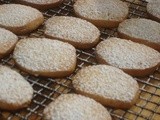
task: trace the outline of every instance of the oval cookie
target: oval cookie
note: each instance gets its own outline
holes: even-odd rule
[[[16,34],[25,34],[30,32],[34,30],[43,23],[44,19],[42,13],[34,8],[27,6],[16,4],[2,4],[4,5],[0,5],[0,27],[2,27],[7,29],[11,31]]]
[[[47,120],[111,120],[111,117],[108,112],[103,106],[92,99],[80,95],[72,94],[64,94],[60,96],[55,100],[55,101],[51,103],[45,108],[43,113],[44,115],[44,119]]]
[[[68,42],[77,48],[84,49],[90,48],[96,45],[99,40],[100,32],[94,25],[84,20],[77,18],[73,17],[59,16],[54,16],[46,21],[45,26],[45,35],[50,38],[53,38],[61,40],[65,42]]]
[[[106,64],[108,64],[119,68],[123,70],[127,73],[134,76],[143,76],[151,74],[152,72],[156,70],[160,63],[160,53],[157,51],[149,47],[142,44],[136,43],[128,40],[117,38],[110,38],[106,40],[99,43],[96,48],[96,57],[99,63]]]
[[[1,58],[6,55],[10,53],[14,48],[16,44],[18,41],[18,37],[16,35],[9,31],[5,29],[1,28],[0,29],[0,58]]]
[[[13,70],[8,67],[0,65],[0,97],[0,109],[11,110],[15,110],[20,109],[26,107],[30,104],[33,94],[33,89],[29,83],[17,72]]]
[[[131,18],[133,19],[128,19],[121,23],[120,24],[118,28],[118,33],[121,38],[132,40],[132,41],[144,44],[157,50],[160,51],[160,24],[157,22],[151,20],[140,18]]]
[[[52,40],[44,38],[27,38],[29,39],[24,39],[19,41],[16,46],[13,55],[13,57],[16,63],[19,67],[25,71],[30,73],[30,74],[43,76],[52,77],[61,77],[66,76],[70,74],[74,71],[76,64],[76,52],[75,48],[71,45],[70,44],[55,40]]]
[[[104,105],[112,107],[126,109],[126,108],[130,108],[136,101],[139,95],[139,87],[137,82],[130,76],[125,73],[121,70],[117,68],[111,66],[105,65],[94,65],[96,66],[91,66],[83,68],[74,76],[73,81],[73,86],[78,93],[89,97],[94,99]]]
[[[156,1],[149,2],[147,5],[147,11],[149,15],[152,19],[158,21],[156,22],[160,22],[160,1],[156,0],[158,1],[154,0]]]
[[[91,22],[97,26],[102,27],[109,27],[107,28],[117,27],[119,23],[123,21],[123,20],[127,18],[129,9],[128,8],[127,4],[119,0],[77,0],[74,5],[74,10],[76,15]]]
[[[44,10],[52,8],[57,6],[61,4],[62,2],[62,0],[17,0],[15,1],[21,4],[28,5],[38,9]]]

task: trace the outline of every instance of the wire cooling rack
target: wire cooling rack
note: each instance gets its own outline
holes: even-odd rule
[[[94,53],[95,49],[93,47],[92,49],[83,51],[77,49],[77,55],[78,63],[76,69],[74,73],[68,77],[63,79],[55,79],[39,77],[35,77],[21,71],[16,67],[13,60],[12,59],[12,54],[11,54],[0,61],[0,63],[8,66],[20,72],[31,84],[34,89],[34,94],[33,99],[31,104],[28,108],[20,110],[21,111],[12,112],[4,111],[0,110],[0,120],[42,120],[42,113],[44,108],[52,101],[56,99],[59,95],[64,94],[70,92],[74,92],[72,89],[72,76],[81,68],[85,66],[97,64],[95,60],[95,56]],[[110,112],[113,119],[116,120],[160,120],[160,69],[157,69],[154,73],[147,77],[143,78],[136,78],[140,86],[140,95],[139,99],[135,105],[131,108],[129,110],[125,110],[108,108],[109,112]],[[42,12],[46,19],[54,15],[60,15],[75,16],[73,12],[73,0],[64,0],[63,4],[56,8],[47,10]],[[138,0],[122,0],[126,2],[127,2],[128,6],[129,6],[130,10],[129,18],[138,17],[147,18],[146,8],[147,2]],[[100,28],[101,32],[101,40],[113,36],[117,36],[117,30],[115,29],[110,29]],[[29,37],[44,37],[43,34],[43,24],[39,29],[26,36],[19,36],[20,38]],[[0,4],[9,3],[15,3],[11,0],[0,0]]]

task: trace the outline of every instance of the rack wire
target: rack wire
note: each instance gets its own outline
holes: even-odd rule
[[[95,48],[88,50],[77,50],[77,55],[78,63],[76,69],[74,73],[68,77],[63,79],[59,79],[45,78],[37,76],[37,77],[30,75],[20,70],[16,67],[12,58],[12,53],[6,57],[1,60],[0,63],[8,66],[16,70],[24,76],[27,81],[29,81],[34,89],[34,94],[33,99],[31,104],[28,108],[14,112],[4,111],[0,110],[0,120],[42,120],[42,114],[43,110],[50,102],[55,100],[59,95],[64,94],[70,92],[74,92],[72,86],[72,76],[80,69],[85,66],[97,64],[94,53]],[[152,74],[144,78],[134,78],[138,81],[140,88],[140,96],[138,101],[133,107],[128,110],[124,110],[118,109],[107,108],[111,114],[112,118],[115,120],[160,120],[160,70],[159,68]],[[75,16],[73,10],[73,0],[64,0],[63,4],[56,8],[47,10],[42,12],[46,19],[52,16],[56,15]],[[146,7],[147,3],[143,0],[122,0],[128,3],[130,9],[129,18],[137,17],[148,18],[146,11]],[[117,29],[112,29],[100,28],[101,34],[100,40],[103,40],[109,37],[117,36]],[[43,37],[44,29],[43,31],[43,24],[40,28],[28,35],[24,36],[19,36],[20,38],[29,37]],[[15,3],[11,0],[0,0],[0,4],[11,3]]]

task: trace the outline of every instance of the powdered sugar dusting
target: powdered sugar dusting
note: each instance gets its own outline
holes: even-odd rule
[[[105,65],[97,65],[95,66],[91,66],[84,68],[81,69],[75,76],[73,81],[73,85],[76,90],[79,90],[84,92],[85,93],[91,94],[103,97],[107,99],[115,100],[119,100],[125,102],[131,102],[134,98],[138,91],[139,87],[138,88],[138,83],[130,76],[125,73],[121,70],[117,68],[111,66]]]
[[[137,38],[150,41],[151,42],[157,43],[160,44],[160,24],[157,22],[151,20],[140,18],[134,18],[126,20],[124,22],[120,23],[118,30],[120,32],[131,37]]]
[[[92,24],[84,20],[78,18],[72,17],[59,16],[55,16],[51,18],[45,23],[46,28],[45,33],[45,34],[53,37],[56,38],[62,39],[79,43],[91,43],[95,42],[95,40],[99,38],[100,34],[99,30]]]
[[[37,4],[50,4],[55,3],[61,0],[21,0],[24,1]]]
[[[147,11],[154,16],[160,19],[160,1],[154,1],[147,4]]]
[[[91,99],[80,95],[72,94],[64,94],[59,97],[47,107],[45,108],[44,113],[44,119],[49,120],[111,120],[111,118],[108,112],[102,105]]]
[[[2,28],[0,28],[0,54],[4,54],[12,47],[14,46],[12,45],[16,45],[14,44],[18,41],[18,37],[16,35],[9,31]]]
[[[10,27],[20,27],[26,25],[31,22],[39,18],[42,18],[43,16],[40,11],[37,10],[28,6],[21,5],[17,4],[2,4],[4,5],[0,5],[0,24],[1,26]]]
[[[160,1],[158,0],[145,0],[150,3],[151,2]]]
[[[139,44],[131,41],[118,38],[110,38],[106,40],[101,42],[96,48],[96,52],[98,56],[104,60],[109,64],[119,68],[128,69],[144,69],[156,66],[160,61],[160,53],[157,51],[153,49],[142,44]]]
[[[50,72],[61,71],[65,71],[72,68],[76,62],[76,52],[75,48],[71,45],[70,44],[55,40],[52,40],[44,38],[31,38],[27,39],[24,39],[19,42],[16,46],[14,53],[14,56],[13,56],[17,63],[20,65],[24,68],[37,72],[37,71],[46,72],[46,71]]]
[[[6,102],[8,104],[14,104],[21,105],[27,102],[31,101],[33,93],[33,89],[29,83],[18,73],[16,71],[12,70],[9,68],[4,66],[0,66],[0,85],[1,83],[0,88],[0,102]]]
[[[118,20],[122,20],[127,16],[128,12],[128,6],[123,2],[119,0],[77,0],[75,4],[74,3],[74,8],[75,12],[84,17],[92,19],[101,20],[113,20],[117,21]]]

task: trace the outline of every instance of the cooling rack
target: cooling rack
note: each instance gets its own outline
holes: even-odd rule
[[[4,111],[0,110],[0,120],[42,120],[42,114],[43,110],[50,102],[55,100],[59,95],[64,94],[70,92],[74,92],[72,88],[72,76],[80,69],[85,66],[98,64],[95,60],[95,56],[94,54],[95,48],[91,48],[93,49],[83,51],[77,49],[77,57],[78,61],[76,69],[74,73],[68,77],[63,79],[57,79],[38,77],[32,76],[20,70],[16,67],[12,58],[12,53],[0,61],[0,63],[8,66],[16,70],[25,77],[26,80],[28,80],[34,89],[34,94],[33,99],[31,105],[27,108],[19,111],[13,112]],[[118,109],[107,108],[111,114],[112,118],[115,120],[160,120],[160,70],[158,67],[155,72],[147,77],[143,78],[134,78],[138,81],[140,88],[140,96],[137,102],[133,107],[128,110],[124,110]],[[46,19],[54,15],[75,16],[73,10],[73,0],[64,0],[63,4],[56,8],[47,10],[42,12]],[[137,17],[148,18],[146,11],[147,2],[140,0],[123,0],[129,5],[130,11],[129,18]],[[109,37],[117,36],[117,32],[116,28],[114,29],[110,29],[100,28],[101,34],[100,40],[103,40]],[[43,24],[40,28],[28,35],[24,36],[19,36],[20,38],[31,37],[43,37]],[[0,0],[0,4],[8,3],[15,3],[11,0]]]

